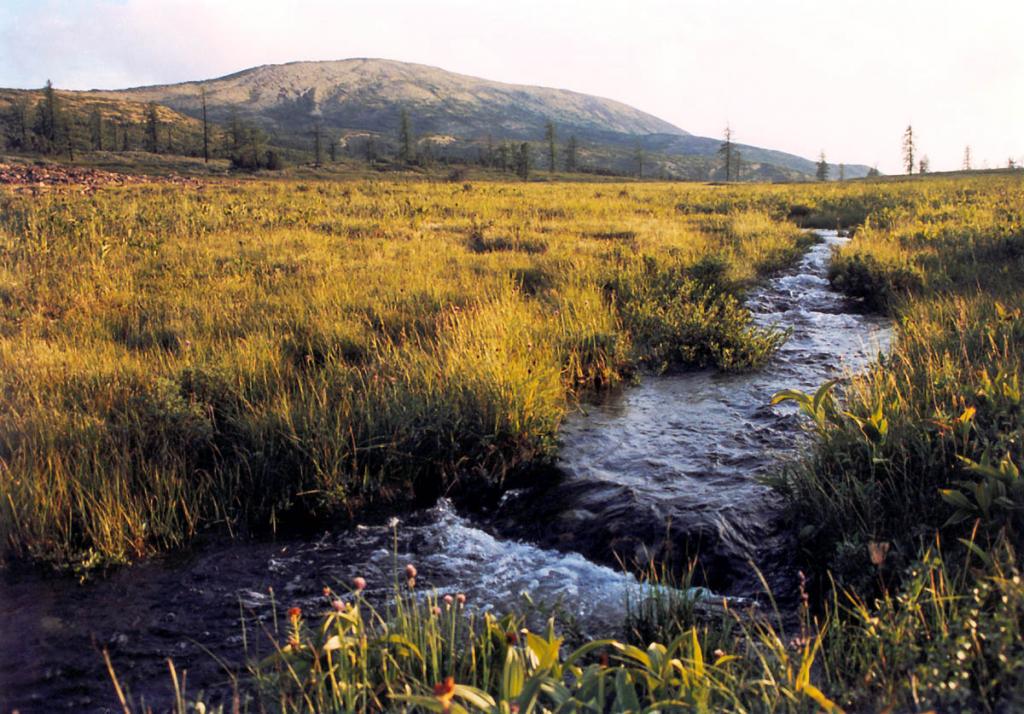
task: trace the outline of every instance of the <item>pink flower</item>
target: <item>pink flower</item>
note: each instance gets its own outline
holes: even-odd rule
[[[363,591],[366,588],[367,584],[366,580],[362,576],[358,576],[353,579],[353,585],[356,591],[359,592]]]

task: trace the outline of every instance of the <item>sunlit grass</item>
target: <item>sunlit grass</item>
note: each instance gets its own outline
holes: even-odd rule
[[[743,202],[730,215],[686,214],[679,203],[709,192],[667,185],[351,183],[258,182],[185,188],[160,185],[0,197],[0,297],[7,308],[0,326],[0,372],[3,380],[0,476],[8,496],[0,507],[3,554],[82,566],[125,561],[185,543],[199,531],[264,529],[438,493],[458,482],[499,482],[506,473],[553,457],[559,423],[580,393],[618,383],[644,365],[660,369],[700,366],[747,370],[764,362],[781,339],[774,331],[753,327],[737,297],[760,276],[795,260],[808,240],[796,227],[775,220],[772,204]]]

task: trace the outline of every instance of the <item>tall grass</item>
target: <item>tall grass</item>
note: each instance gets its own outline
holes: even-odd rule
[[[617,383],[643,365],[663,368],[712,365],[728,370],[755,367],[779,344],[777,332],[753,327],[738,300],[746,286],[799,255],[805,235],[773,218],[774,207],[742,201],[729,215],[687,215],[676,206],[709,190],[662,186],[355,183],[213,183],[197,188],[150,186],[0,197],[0,488],[0,541],[3,558],[25,558],[76,567],[126,561],[182,544],[206,528],[236,533],[309,522],[320,517],[433,496],[462,483],[499,482],[507,472],[552,458],[560,422],[578,394]]]
[[[107,559],[126,559],[183,542],[197,530],[218,525],[235,530],[435,492],[467,477],[489,480],[553,454],[560,420],[576,395],[623,379],[639,366],[756,368],[776,345],[778,334],[753,329],[737,300],[757,277],[795,259],[805,238],[783,220],[856,229],[836,258],[833,284],[897,319],[893,352],[843,385],[827,384],[815,394],[779,393],[799,404],[816,436],[807,455],[772,481],[790,507],[805,565],[797,623],[725,606],[714,619],[702,618],[684,584],[650,583],[633,605],[625,637],[567,648],[555,624],[537,634],[518,615],[494,616],[397,584],[392,601],[375,611],[359,594],[327,593],[323,613],[289,612],[282,628],[265,633],[270,656],[254,659],[237,701],[249,710],[712,711],[1012,711],[1024,705],[1024,587],[1021,580],[1024,442],[1022,398],[1024,188],[1017,177],[781,187],[419,185],[374,183],[213,186],[191,193],[148,188],[35,200],[4,195],[0,221],[0,299],[7,305],[0,343],[4,408],[0,417],[0,482],[8,496],[0,511],[6,555],[88,565]],[[206,707],[178,688],[177,709]]]

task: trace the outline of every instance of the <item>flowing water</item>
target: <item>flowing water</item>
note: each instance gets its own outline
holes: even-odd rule
[[[748,299],[757,321],[792,328],[792,336],[767,367],[752,374],[724,375],[707,372],[647,378],[638,386],[613,394],[567,421],[558,468],[536,480],[541,484],[510,491],[492,508],[464,515],[445,500],[393,523],[325,533],[320,539],[220,545],[144,563],[82,586],[66,579],[6,577],[0,592],[0,712],[116,711],[113,693],[99,652],[108,649],[121,679],[134,693],[167,694],[166,657],[189,672],[190,689],[222,687],[229,679],[216,659],[237,668],[244,645],[267,652],[266,630],[272,623],[274,603],[317,611],[323,604],[321,589],[366,576],[371,599],[387,597],[395,568],[414,561],[422,588],[466,593],[472,607],[501,610],[524,602],[524,592],[588,634],[613,632],[621,625],[627,593],[639,585],[616,564],[649,558],[679,563],[700,550],[699,577],[723,596],[757,597],[759,589],[750,560],[759,566],[774,589],[785,590],[792,580],[792,524],[785,522],[776,499],[757,479],[793,451],[800,432],[793,408],[768,406],[772,393],[783,388],[814,389],[828,377],[861,368],[889,343],[888,323],[859,313],[828,286],[825,275],[832,248],[845,239],[825,231],[795,270],[773,279]]]

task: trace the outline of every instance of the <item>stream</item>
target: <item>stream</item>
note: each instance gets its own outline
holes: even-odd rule
[[[620,564],[649,560],[680,564],[699,553],[696,581],[724,597],[759,598],[763,589],[751,564],[755,562],[776,594],[791,593],[795,582],[793,523],[787,523],[777,498],[757,480],[795,452],[803,436],[792,406],[769,407],[770,395],[783,388],[816,389],[825,379],[860,369],[888,347],[892,331],[887,320],[863,314],[829,286],[825,277],[832,249],[847,239],[824,230],[797,267],[770,280],[747,298],[758,324],[790,327],[793,334],[765,368],[753,373],[729,375],[706,371],[644,378],[642,383],[588,404],[564,424],[559,463],[526,487],[510,489],[493,507],[463,513],[447,500],[384,524],[328,532],[315,539],[219,544],[145,562],[83,585],[67,578],[3,575],[0,586],[0,712],[119,711],[100,651],[107,648],[121,681],[134,697],[144,693],[154,704],[169,692],[166,658],[188,672],[189,691],[222,689],[229,679],[217,658],[237,668],[246,642],[265,655],[270,647],[263,631],[272,621],[273,609],[301,605],[308,613],[322,610],[324,585],[344,591],[354,575],[368,579],[367,597],[384,599],[391,590],[396,565],[417,564],[420,589],[466,593],[469,607],[499,611],[525,603],[523,592],[584,634],[615,633],[622,626],[626,597],[640,585]]]

